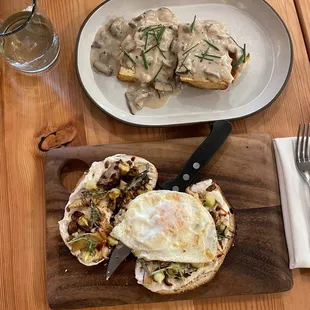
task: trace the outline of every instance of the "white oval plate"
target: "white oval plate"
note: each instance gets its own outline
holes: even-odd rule
[[[147,126],[166,126],[206,122],[224,119],[234,119],[248,116],[262,109],[274,101],[284,88],[291,72],[293,50],[290,36],[286,27],[276,12],[263,0],[150,0],[146,1],[136,0],[108,0],[96,8],[86,19],[81,27],[76,46],[76,64],[78,76],[82,86],[87,94],[102,110],[121,121],[132,124]],[[219,91],[212,91],[200,90],[189,86],[184,89],[179,96],[171,97],[167,105],[159,109],[153,109],[145,108],[136,115],[131,114],[124,95],[128,84],[120,82],[114,77],[109,77],[93,72],[90,62],[90,49],[97,30],[112,17],[121,16],[130,19],[149,9],[155,9],[162,6],[170,8],[176,15],[180,22],[191,22],[196,14],[198,19],[210,19],[225,23],[233,37],[241,46],[246,43],[248,51],[251,55],[250,62],[236,82],[230,89]]]

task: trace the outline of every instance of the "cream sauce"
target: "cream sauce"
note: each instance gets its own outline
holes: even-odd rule
[[[95,71],[100,72],[108,76],[117,74],[120,68],[124,68],[127,72],[137,83],[128,87],[126,94],[128,105],[132,113],[136,113],[144,107],[159,108],[165,105],[171,95],[175,95],[181,88],[178,75],[185,75],[196,79],[207,79],[215,83],[224,81],[230,84],[234,79],[232,72],[232,62],[235,63],[243,54],[243,50],[231,37],[223,24],[213,21],[197,21],[193,24],[179,24],[175,15],[167,8],[161,8],[155,11],[151,10],[147,11],[128,22],[121,18],[114,18],[98,30],[91,48],[91,63]]]

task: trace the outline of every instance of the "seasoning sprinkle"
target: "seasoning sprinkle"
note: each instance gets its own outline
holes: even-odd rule
[[[217,47],[207,40],[204,39],[205,42],[212,47],[218,51],[220,51],[218,47]]]
[[[200,44],[198,42],[197,44],[193,46],[184,52],[182,55],[185,55],[186,54]]]
[[[126,56],[135,64],[136,64],[136,62],[125,49],[121,47],[121,49]]]
[[[196,20],[196,16],[195,14],[194,19],[190,27],[190,32],[193,32]]]

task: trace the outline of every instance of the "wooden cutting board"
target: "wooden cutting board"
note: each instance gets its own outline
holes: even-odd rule
[[[237,236],[234,247],[230,251],[215,278],[209,283],[199,288],[181,295],[163,296],[151,292],[136,283],[134,276],[134,258],[130,257],[122,264],[109,281],[105,280],[106,266],[102,264],[94,267],[87,267],[79,263],[62,242],[58,229],[58,221],[63,217],[63,210],[71,191],[63,187],[61,180],[69,180],[69,172],[76,177],[82,162],[85,168],[94,161],[102,160],[107,156],[119,153],[141,156],[155,164],[159,173],[159,185],[162,181],[174,178],[198,145],[202,142],[203,138],[195,138],[127,144],[75,147],[53,150],[47,153],[45,178],[46,186],[46,244],[47,294],[50,307],[54,309],[144,303],[234,295],[279,292],[288,290],[293,286],[292,274],[288,267],[288,257],[282,219],[276,170],[271,139],[266,135],[253,134],[230,136],[220,150],[198,176],[197,180],[211,178],[217,181],[222,188],[227,198],[235,209],[237,228]]]

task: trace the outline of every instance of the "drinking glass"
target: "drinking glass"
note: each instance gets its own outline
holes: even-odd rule
[[[1,0],[0,7],[0,55],[4,57],[9,64],[21,71],[29,73],[34,73],[42,71],[50,67],[58,57],[60,48],[59,38],[49,18],[41,14],[38,9],[38,0]]]

